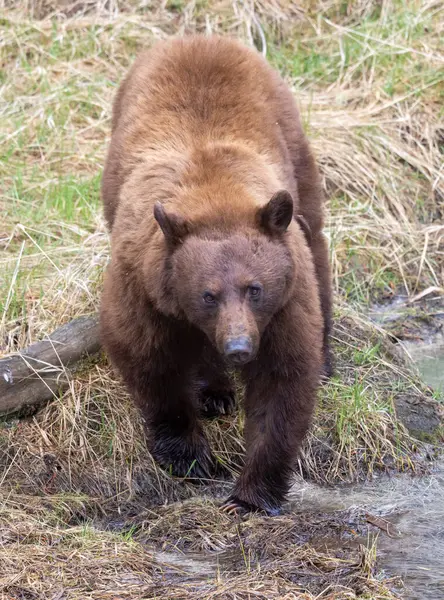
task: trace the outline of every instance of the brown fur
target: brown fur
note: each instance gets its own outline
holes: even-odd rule
[[[114,105],[112,138],[104,173],[102,191],[105,213],[112,235],[112,259],[107,274],[101,312],[103,341],[111,359],[122,374],[145,419],[151,452],[163,467],[171,466],[176,474],[211,475],[215,464],[198,418],[202,411],[210,414],[231,410],[233,397],[224,356],[232,341],[248,339],[250,361],[240,367],[246,386],[246,462],[231,498],[238,507],[263,509],[271,513],[279,508],[287,492],[296,453],[310,422],[324,357],[326,372],[330,372],[329,337],[331,313],[331,291],[326,242],[321,232],[323,224],[322,195],[318,171],[302,130],[298,112],[288,87],[258,54],[227,38],[197,36],[161,43],[139,57],[118,92]]]

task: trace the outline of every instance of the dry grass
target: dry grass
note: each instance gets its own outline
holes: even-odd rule
[[[68,514],[65,498],[36,499],[11,495],[0,504],[0,582],[4,598],[48,599],[53,598],[108,600],[170,598],[196,600],[265,598],[310,600],[321,597],[330,600],[354,598],[396,598],[385,585],[373,579],[374,565],[374,552],[356,544],[352,552],[329,548],[317,549],[303,540],[308,536],[332,526],[324,517],[314,517],[311,528],[302,515],[269,519],[255,517],[244,523],[237,523],[221,513],[215,505],[196,501],[141,513],[137,516],[137,528],[132,527],[129,519],[118,532],[87,524],[73,525],[66,521]],[[325,590],[320,597],[315,590]],[[349,519],[348,532],[353,530]]]
[[[190,31],[226,32],[258,46],[290,81],[299,100],[304,121],[322,167],[329,200],[328,232],[338,304],[335,343],[338,376],[322,390],[316,422],[300,463],[301,473],[320,482],[352,481],[380,469],[418,470],[423,463],[414,454],[418,445],[397,421],[394,406],[401,394],[420,400],[429,393],[394,357],[387,339],[358,315],[370,300],[403,291],[411,296],[431,289],[442,294],[444,274],[443,89],[444,58],[440,53],[444,7],[441,2],[314,1],[297,3],[290,0],[171,0],[151,3],[113,0],[72,1],[30,0],[19,3],[0,0],[1,35],[0,40],[0,287],[2,352],[15,351],[77,315],[96,311],[109,248],[98,199],[99,180],[109,133],[110,101],[116,87],[139,48],[161,38]],[[0,425],[0,588],[3,599],[141,598],[392,598],[386,585],[373,579],[373,550],[354,548],[347,553],[307,542],[299,532],[331,532],[332,524],[292,512],[270,523],[258,518],[246,524],[234,523],[218,512],[214,499],[225,495],[230,482],[206,482],[198,486],[173,479],[158,469],[145,450],[138,414],[103,358],[79,374],[68,391],[31,418]],[[207,425],[217,455],[236,472],[242,460],[242,414]],[[215,568],[204,576],[185,560],[189,552],[213,555]],[[170,565],[171,557],[185,553],[184,563]]]

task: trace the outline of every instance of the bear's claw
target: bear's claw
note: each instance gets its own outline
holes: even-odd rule
[[[213,392],[210,390],[203,392],[201,402],[201,413],[203,417],[210,419],[216,418],[221,415],[228,415],[232,413],[235,407],[235,400],[234,393],[230,391],[226,392]]]
[[[234,496],[231,496],[221,505],[220,510],[225,513],[233,516],[244,517],[249,514],[253,513],[264,514],[270,516],[276,516],[280,514],[280,509],[276,508],[269,508],[267,509],[258,507],[251,504],[243,501]]]
[[[243,517],[250,513],[254,513],[261,512],[261,509],[250,504],[242,501],[234,497],[230,497],[223,503],[221,507],[221,511],[229,515]]]

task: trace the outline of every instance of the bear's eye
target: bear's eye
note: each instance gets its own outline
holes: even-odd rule
[[[262,288],[259,284],[256,284],[248,286],[248,293],[250,297],[251,298],[256,300],[260,298],[262,292]]]
[[[203,295],[203,299],[206,304],[212,305],[216,304],[217,300],[215,296],[211,293],[209,292],[205,292]]]

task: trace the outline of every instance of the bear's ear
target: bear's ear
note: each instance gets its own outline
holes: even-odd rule
[[[188,233],[188,225],[184,218],[179,215],[172,213],[167,213],[162,203],[158,201],[154,206],[154,216],[162,231],[168,244],[173,247],[182,242]]]
[[[292,219],[294,206],[291,194],[285,190],[280,190],[274,194],[268,203],[259,210],[259,219],[260,225],[268,234],[275,235],[283,234],[287,229]]]

